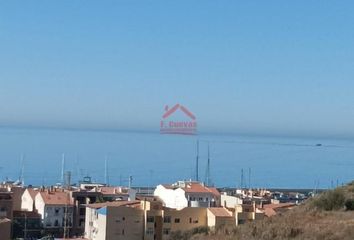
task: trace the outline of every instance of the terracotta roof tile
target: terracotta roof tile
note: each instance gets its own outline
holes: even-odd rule
[[[34,200],[39,191],[31,188],[29,188],[27,189],[32,199]]]
[[[182,189],[186,192],[193,193],[193,192],[198,193],[211,193],[218,196],[220,194],[216,188],[211,188],[201,185],[203,184],[197,183],[187,183],[185,188]]]
[[[126,190],[121,188],[122,187],[100,187],[99,190],[103,195],[111,195],[118,194],[123,195],[121,194],[125,195],[128,195],[127,191],[123,191]]]
[[[108,207],[113,206],[111,207],[128,206],[138,205],[140,206],[141,201],[117,201],[113,202],[107,202],[101,203],[87,204],[86,206],[91,208],[95,208],[96,209],[104,207]]]
[[[162,184],[163,187],[167,189],[171,189],[174,190],[180,188],[184,190],[185,192],[190,193],[211,193],[215,195],[216,196],[220,196],[220,193],[216,188],[212,187],[207,187],[202,184],[198,182],[186,182],[185,185],[185,187],[182,187],[178,185],[164,184]]]
[[[219,207],[220,208],[208,208],[209,211],[214,215],[218,217],[232,217],[232,215],[227,209]]]
[[[73,205],[73,204],[70,199],[70,195],[68,193],[64,192],[60,192],[52,191],[53,192],[43,191],[45,192],[40,192],[40,194],[43,200],[46,205]]]

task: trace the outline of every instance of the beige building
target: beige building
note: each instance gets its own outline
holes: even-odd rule
[[[233,213],[225,208],[209,208],[207,209],[208,227],[212,229],[230,228],[230,229],[234,228],[237,224],[237,219]]]
[[[117,202],[111,202],[92,204],[88,205],[86,209],[85,232],[85,237],[91,240],[105,240],[112,239],[116,240],[125,239],[130,240],[139,239],[139,240],[143,239],[144,229],[144,213],[141,209],[141,205],[140,201],[119,201]]]
[[[175,232],[183,232],[203,227],[212,229],[223,228],[232,228],[236,226],[241,218],[249,221],[256,219],[257,215],[251,212],[247,212],[247,214],[242,215],[242,205],[237,209],[231,209],[219,207],[218,208],[188,207],[181,209],[175,209],[163,207],[161,202],[157,201],[120,201],[116,202],[110,202],[87,205],[86,211],[85,238],[92,240],[142,240],[168,240]],[[249,210],[253,209],[253,204]]]
[[[179,210],[168,208],[164,208],[163,215],[162,234],[160,233],[158,234],[162,235],[162,239],[170,239],[172,233],[180,231],[181,232],[188,231],[200,227],[208,227],[207,208],[191,207],[187,207]]]

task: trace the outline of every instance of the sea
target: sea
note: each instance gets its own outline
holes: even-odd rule
[[[289,137],[249,136],[234,134],[169,135],[155,132],[75,130],[24,128],[0,128],[0,180],[10,180],[14,181],[22,179],[27,186],[52,185],[61,183],[64,171],[73,185],[86,177],[90,177],[92,181],[114,185],[128,185],[130,178],[132,186],[140,186],[151,187],[164,183],[173,183],[179,180],[196,180],[196,161],[197,155],[199,160],[198,176],[200,181],[206,181],[218,187],[288,188],[327,189],[350,182],[354,179],[354,139],[336,139]],[[199,141],[199,154],[196,148]],[[209,172],[207,165],[209,159]]]

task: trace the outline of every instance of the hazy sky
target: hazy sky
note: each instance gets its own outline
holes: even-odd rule
[[[135,129],[158,130],[160,119],[165,105],[183,104],[196,114],[200,131],[229,131],[266,134],[354,135],[354,1],[189,1],[129,1],[77,1],[37,1],[0,1],[0,125]]]

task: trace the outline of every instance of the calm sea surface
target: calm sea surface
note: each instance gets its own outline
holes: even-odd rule
[[[248,137],[233,135],[202,135],[196,136],[162,135],[158,133],[147,133],[95,131],[78,131],[60,130],[0,128],[0,178],[16,180],[20,176],[21,164],[21,154],[24,154],[24,173],[25,183],[34,185],[47,184],[54,184],[60,181],[62,154],[65,153],[66,163],[65,169],[72,172],[72,181],[75,182],[87,175],[91,176],[93,180],[101,182],[105,181],[105,159],[107,157],[109,184],[127,184],[128,176],[133,175],[133,186],[153,186],[160,183],[170,183],[177,180],[195,178],[196,138],[200,139],[200,169],[199,173],[201,180],[205,179],[207,156],[207,144],[210,143],[211,179],[217,186],[240,186],[241,178],[241,169],[244,169],[244,183],[249,184],[249,169],[251,169],[251,187],[273,187],[314,188],[317,183],[319,188],[326,188],[347,182],[354,179],[354,140],[294,138]]]

